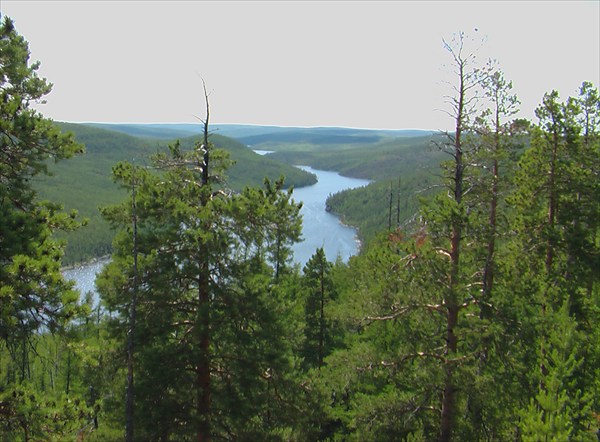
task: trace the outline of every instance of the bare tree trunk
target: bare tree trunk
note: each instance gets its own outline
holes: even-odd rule
[[[457,388],[454,376],[454,366],[452,360],[457,351],[458,345],[458,338],[455,332],[458,321],[459,305],[457,292],[459,283],[461,244],[462,240],[462,226],[463,222],[460,217],[452,216],[451,220],[452,226],[450,241],[450,264],[449,283],[444,301],[446,308],[446,318],[445,353],[446,361],[444,365],[444,380],[442,397],[439,442],[447,442],[451,440],[455,424],[456,406],[456,394]],[[462,38],[458,53],[452,52],[458,69],[459,84],[457,89],[458,95],[456,102],[455,125],[456,123],[452,155],[454,159],[453,196],[456,206],[461,207],[463,196],[464,177],[463,142],[462,138],[465,122],[465,100],[467,91],[466,62],[462,57]]]
[[[458,346],[458,338],[455,332],[455,329],[458,323],[458,314],[460,309],[457,298],[456,289],[458,281],[458,276],[460,257],[461,227],[457,224],[453,229],[451,244],[451,264],[450,285],[447,296],[445,297],[446,311],[446,336],[445,334],[446,347],[445,351],[446,361],[444,367],[444,380],[441,411],[440,433],[439,442],[446,442],[451,440],[455,422],[456,406],[456,388],[454,377],[454,366],[451,358],[456,354]]]
[[[27,343],[27,338],[24,333],[22,341],[21,364],[20,370],[21,369],[20,383],[23,383],[27,377],[27,372],[29,372],[29,365]]]
[[[211,438],[211,359],[210,346],[211,342],[210,327],[210,317],[209,268],[209,264],[207,260],[206,250],[199,250],[200,255],[198,289],[198,322],[196,326],[199,331],[199,357],[196,374],[197,378],[197,403],[198,419],[197,438],[198,442],[210,442]],[[208,137],[209,133],[209,119],[210,113],[208,96],[204,80],[203,84],[206,106],[206,117],[204,121],[203,136],[202,188],[209,186],[209,167],[210,153]],[[208,193],[204,192],[200,203],[202,207],[206,207],[209,201],[204,197]]]

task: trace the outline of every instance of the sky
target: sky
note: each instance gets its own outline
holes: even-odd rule
[[[600,1],[420,1],[330,1],[238,1],[56,1],[0,0],[0,11],[13,19],[18,32],[30,43],[31,59],[41,61],[40,74],[55,85],[45,104],[37,107],[44,115],[58,121],[154,123],[197,122],[204,117],[203,79],[209,92],[212,123],[228,123],[291,126],[331,126],[397,129],[413,128],[443,130],[453,128],[446,99],[456,78],[451,72],[451,59],[442,42],[462,31],[478,42],[478,60],[496,59],[521,101],[521,117],[535,120],[534,112],[545,92],[557,89],[563,98],[576,94],[583,80],[600,85]]]

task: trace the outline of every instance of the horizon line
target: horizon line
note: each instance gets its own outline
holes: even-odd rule
[[[246,123],[210,123],[209,126],[226,126],[224,125],[237,126],[266,127],[283,128],[315,129],[320,128],[330,128],[349,129],[378,131],[413,131],[436,132],[443,132],[443,129],[417,128],[413,127],[393,128],[382,128],[364,127],[337,125],[292,125],[270,124]],[[125,122],[103,121],[75,121],[53,120],[56,122],[60,122],[76,124],[89,124],[134,125],[197,125],[202,126],[201,122],[196,123],[187,121],[179,122]]]

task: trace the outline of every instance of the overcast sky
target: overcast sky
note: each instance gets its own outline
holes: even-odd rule
[[[1,14],[12,17],[19,32],[29,41],[32,59],[41,61],[40,73],[55,85],[47,104],[38,108],[47,116],[59,121],[136,122],[196,122],[204,108],[201,77],[210,91],[211,122],[295,126],[343,126],[347,127],[451,129],[443,97],[448,90],[444,82],[451,79],[447,66],[451,61],[441,42],[459,30],[486,41],[479,53],[480,58],[496,58],[521,100],[522,117],[534,119],[533,111],[546,92],[556,88],[563,97],[576,94],[582,80],[600,84],[600,1],[587,1],[375,2],[317,2],[97,1],[48,1],[0,0]]]

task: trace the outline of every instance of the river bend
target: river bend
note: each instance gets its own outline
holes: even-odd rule
[[[370,181],[366,180],[344,177],[335,172],[317,170],[306,166],[298,166],[302,169],[315,174],[319,180],[315,185],[295,189],[292,196],[295,201],[304,203],[301,212],[303,219],[302,241],[294,245],[294,261],[302,266],[306,263],[318,248],[323,247],[328,261],[334,261],[339,257],[344,261],[358,252],[360,245],[356,237],[356,230],[341,223],[338,217],[326,211],[326,201],[328,196],[346,189],[351,189],[367,185]],[[95,262],[64,271],[64,275],[69,279],[73,279],[81,293],[85,293],[89,291],[95,292],[95,276],[109,260],[100,260]]]

